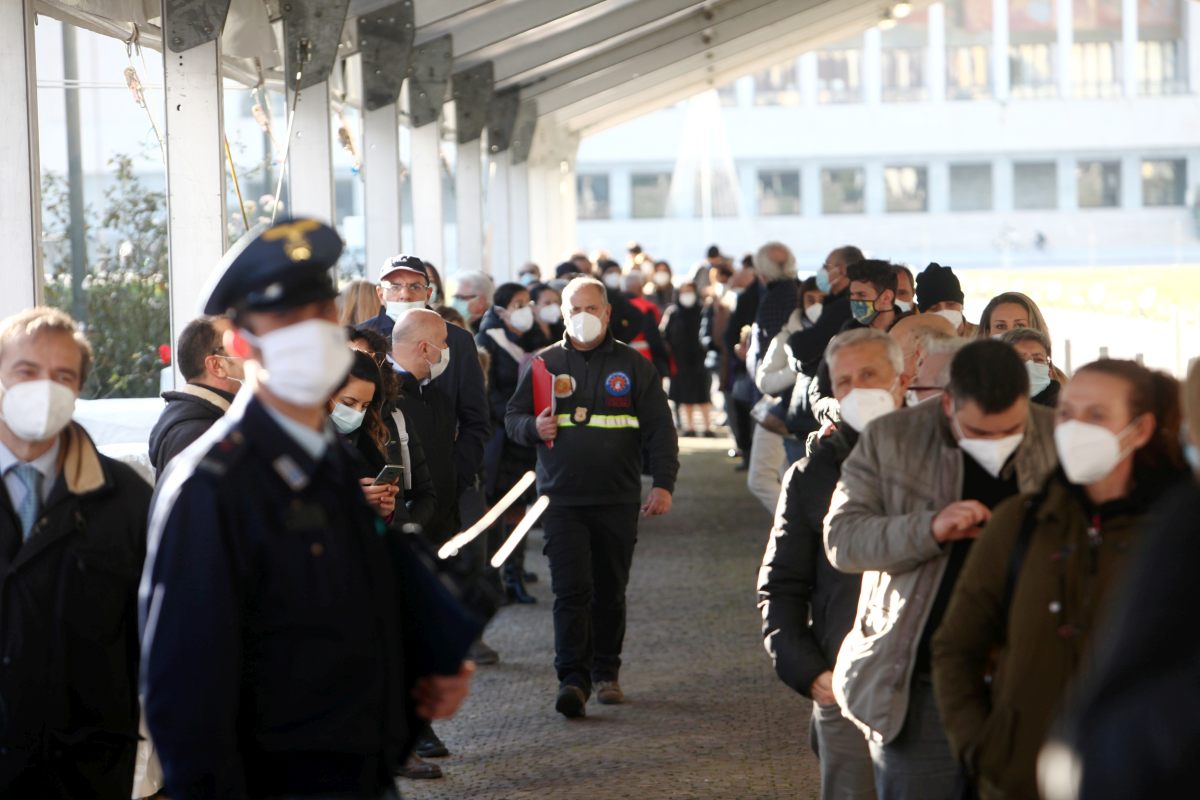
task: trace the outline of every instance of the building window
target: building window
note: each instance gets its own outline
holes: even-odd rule
[[[951,100],[970,100],[990,96],[991,90],[992,0],[950,0],[945,5],[946,69],[947,70],[946,97]]]
[[[1184,40],[1184,3],[1180,0],[1138,0],[1138,28],[1137,79],[1139,93],[1146,96],[1187,93],[1187,70]]]
[[[1073,0],[1073,18],[1074,40],[1072,51],[1072,91],[1075,96],[1086,98],[1112,97],[1120,94],[1122,87],[1122,41],[1121,0]]]
[[[821,170],[822,204],[822,213],[831,215],[863,213],[865,208],[864,199],[865,174],[863,168],[829,168]]]
[[[926,167],[910,166],[893,166],[884,168],[885,196],[885,208],[888,213],[907,213],[927,211],[927,171]]]
[[[801,214],[800,197],[800,174],[798,170],[760,170],[757,175],[758,203],[759,216],[796,215]]]
[[[796,106],[800,104],[800,90],[797,65],[797,60],[791,60],[760,71],[753,76],[754,106]]]
[[[926,79],[926,65],[928,34],[927,11],[923,9],[919,11],[913,11],[911,15],[893,29],[883,32],[881,38],[881,99],[886,102],[922,101],[927,98]]]
[[[818,90],[818,103],[825,104],[862,102],[862,37],[853,39],[829,46],[817,52]]]
[[[1053,97],[1057,95],[1056,41],[1057,36],[1054,0],[1010,0],[1009,7],[1010,44],[1009,49],[1011,91],[1012,97]]]
[[[731,163],[726,165],[718,164],[706,171],[699,168],[693,173],[693,215],[700,218],[719,217],[735,217],[738,213],[738,190],[736,177]]]
[[[664,172],[658,173],[640,173],[631,175],[631,197],[632,217],[637,218],[661,218],[666,216],[667,205],[670,192],[671,174]]]
[[[1078,202],[1079,208],[1117,208],[1120,204],[1121,177],[1119,161],[1079,161],[1077,165],[1076,175],[1077,181]]]
[[[577,176],[577,215],[579,219],[610,219],[609,175],[581,174]]]
[[[993,172],[991,163],[983,164],[952,164],[949,169],[950,189],[950,211],[961,212],[991,211],[992,207],[993,191]]]
[[[1185,206],[1186,184],[1186,161],[1182,159],[1156,160],[1143,160],[1141,167],[1142,189],[1142,204],[1147,207],[1178,206]]]
[[[1057,207],[1057,165],[1053,162],[1014,163],[1013,182],[1013,205],[1016,210],[1034,210],[1053,209]]]

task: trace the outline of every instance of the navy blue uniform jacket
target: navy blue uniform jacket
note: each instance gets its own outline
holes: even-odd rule
[[[545,446],[537,432],[533,406],[531,370],[526,368],[507,410],[506,427],[510,439],[538,449],[537,490],[558,505],[598,505],[641,502],[642,449],[646,451],[654,487],[673,492],[678,469],[678,445],[674,423],[657,371],[651,363],[632,348],[614,339],[610,333],[602,344],[586,355],[575,349],[569,337],[539,352],[551,374],[571,376],[573,391],[557,399],[559,430],[552,449]]]
[[[175,459],[160,482],[151,510],[149,553],[138,600],[144,637],[142,675],[146,719],[164,769],[165,793],[172,797],[257,797],[318,792],[345,793],[380,791],[407,741],[409,681],[403,668],[401,592],[382,523],[362,498],[354,452],[337,436],[317,463],[275,421],[256,397],[243,395],[205,437]]]

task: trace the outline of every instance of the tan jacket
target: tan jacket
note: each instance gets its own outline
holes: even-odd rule
[[[839,571],[864,574],[855,624],[843,642],[834,671],[833,690],[844,712],[871,740],[886,744],[900,733],[907,711],[913,669],[921,636],[947,565],[948,553],[933,537],[931,526],[937,512],[962,498],[963,457],[937,400],[916,407],[899,411],[872,422],[845,463],[825,524],[825,548],[830,561]],[[1020,492],[1036,492],[1056,467],[1051,410],[1032,405],[1025,438],[1005,470],[1015,470]]]

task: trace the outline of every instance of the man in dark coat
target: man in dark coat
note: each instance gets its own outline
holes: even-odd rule
[[[407,547],[366,503],[358,479],[358,458],[327,421],[326,401],[343,382],[351,360],[343,329],[336,324],[335,290],[328,276],[343,247],[336,231],[312,219],[284,221],[246,238],[227,253],[223,273],[207,301],[206,313],[227,313],[238,330],[224,334],[226,350],[247,360],[247,385],[227,414],[198,443],[176,459],[160,481],[151,514],[149,552],[140,592],[145,719],[163,767],[164,793],[172,797],[263,798],[314,795],[395,800],[394,772],[422,721],[451,715],[465,696],[471,668],[417,671],[435,640],[425,619],[404,612],[411,602],[398,553]]]
[[[16,798],[95,798],[125,800],[131,796],[138,734],[137,676],[138,672],[137,586],[144,555],[150,488],[131,468],[99,454],[86,432],[70,420],[74,402],[88,370],[92,352],[72,321],[59,311],[36,307],[0,322],[0,382],[6,387],[0,420],[0,466],[5,490],[0,495],[0,710],[0,796]]]
[[[841,474],[841,466],[857,442],[860,431],[876,413],[888,410],[886,401],[877,405],[861,403],[863,397],[891,398],[891,409],[900,406],[908,382],[901,377],[903,358],[898,344],[880,331],[856,331],[835,337],[830,346],[830,359],[837,400],[847,402],[848,415],[833,434],[820,441],[810,456],[792,465],[784,477],[780,503],[759,574],[758,591],[765,643],[780,679],[797,692],[813,700],[812,735],[821,763],[822,797],[874,798],[874,775],[869,748],[861,732],[842,715],[832,689],[832,670],[842,643],[854,620],[861,587],[861,576],[837,572],[823,552],[823,522]]]
[[[225,413],[241,385],[243,374],[242,360],[231,356],[223,349],[222,336],[230,327],[227,319],[201,316],[189,323],[180,335],[175,352],[175,360],[186,383],[180,389],[162,393],[166,405],[150,434],[149,443],[149,459],[160,475],[170,460],[205,433]]]
[[[853,246],[845,246],[836,249],[829,254],[817,275],[818,288],[826,294],[821,314],[812,328],[795,332],[788,339],[788,349],[795,361],[816,364],[822,356],[829,341],[840,332],[844,324],[852,318],[850,308],[848,266],[865,259],[860,249]]]
[[[482,370],[479,364],[473,334],[456,326],[450,326],[448,336],[451,353],[450,367],[435,380],[436,386],[450,401],[458,426],[453,448],[459,495],[475,483],[482,467],[484,450],[490,434],[489,414]],[[414,256],[398,255],[388,259],[381,268],[377,292],[383,305],[377,316],[363,323],[358,327],[375,331],[390,339],[395,321],[399,314],[410,308],[427,308],[430,292],[428,269],[422,260]]]

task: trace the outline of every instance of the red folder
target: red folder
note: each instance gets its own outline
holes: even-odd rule
[[[553,416],[556,409],[554,386],[555,376],[551,374],[544,363],[544,359],[538,357],[533,359],[531,367],[532,371],[533,411],[536,417],[548,408]],[[546,442],[547,447],[553,447],[553,441]]]

